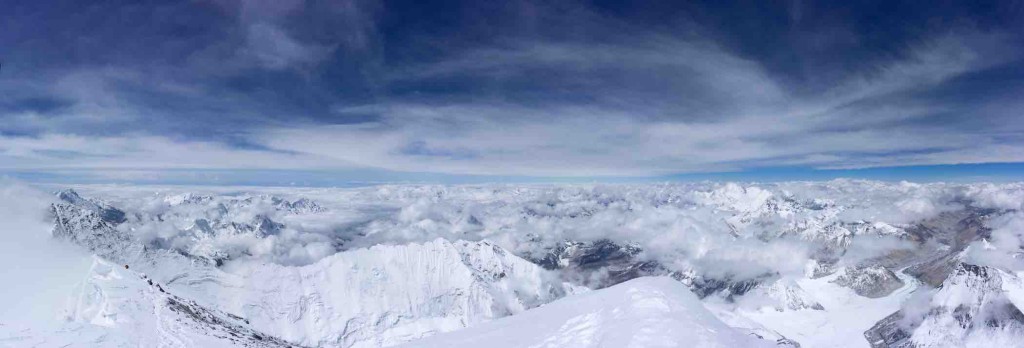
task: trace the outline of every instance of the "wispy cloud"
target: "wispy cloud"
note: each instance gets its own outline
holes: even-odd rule
[[[474,5],[411,18],[378,2],[356,0],[331,2],[218,0],[156,7],[139,15],[156,23],[134,35],[100,16],[95,28],[72,23],[32,39],[0,34],[0,40],[21,51],[11,54],[0,77],[0,168],[272,169],[373,168],[401,171],[464,174],[551,176],[643,176],[693,172],[737,171],[768,167],[860,168],[886,166],[1024,161],[1024,135],[1015,95],[1024,87],[1015,82],[985,83],[999,69],[1019,70],[1022,52],[1011,44],[1020,36],[1000,26],[961,25],[908,38],[897,34],[880,49],[862,48],[850,56],[871,58],[852,63],[837,49],[867,45],[874,39],[848,25],[821,26],[816,32],[799,31],[809,17],[785,8],[795,32],[777,38],[778,31],[746,33],[741,46],[729,36],[743,26],[717,27],[706,21],[687,20],[650,23],[583,4],[498,6],[519,15],[502,17]],[[45,46],[45,35],[74,35],[79,29],[81,57],[69,54],[64,46]],[[480,19],[501,17],[517,23],[493,28]],[[761,36],[782,43],[776,48],[750,42]],[[781,64],[791,47],[799,61]],[[109,8],[111,15],[126,16],[132,11]],[[428,22],[415,25],[402,22],[415,19]]]
[[[226,145],[220,142],[189,140],[178,140],[166,137],[147,135],[91,136],[47,134],[40,136],[0,136],[0,156],[4,159],[0,164],[0,168],[7,169],[33,168],[38,169],[70,169],[74,168],[113,169],[197,169],[230,168],[241,169],[264,168],[286,169],[301,168],[313,169],[345,166],[341,161],[327,161],[312,155],[269,150],[243,149]]]
[[[371,166],[399,170],[424,170],[475,174],[582,175],[651,175],[693,171],[715,171],[795,164],[832,168],[851,168],[916,164],[1010,162],[1021,161],[1024,143],[996,139],[996,128],[970,133],[956,128],[918,121],[947,110],[940,100],[928,104],[914,99],[913,93],[994,64],[981,45],[970,45],[965,37],[943,37],[917,47],[910,56],[855,77],[827,91],[806,95],[787,93],[756,64],[728,54],[711,45],[679,43],[631,43],[627,46],[546,44],[518,49],[488,49],[396,74],[393,79],[427,80],[477,74],[496,80],[527,73],[539,67],[578,71],[570,76],[589,76],[587,70],[643,74],[644,68],[691,85],[686,89],[675,89],[681,99],[706,93],[730,98],[699,98],[704,104],[702,111],[684,107],[666,107],[663,100],[633,99],[623,105],[620,86],[596,86],[583,93],[598,93],[593,102],[551,101],[537,105],[497,101],[433,100],[425,103],[393,102],[344,110],[340,112],[375,112],[383,117],[379,122],[331,127],[270,128],[256,137],[269,147],[316,154]],[[402,151],[412,144],[429,151]]]

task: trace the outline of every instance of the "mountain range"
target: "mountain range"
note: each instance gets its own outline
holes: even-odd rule
[[[11,346],[477,347],[737,347],[760,346],[813,347],[968,347],[1024,345],[1024,283],[1020,261],[1024,184],[920,184],[838,180],[834,181],[767,184],[712,183],[649,185],[581,185],[383,186],[349,189],[204,189],[89,186],[58,190],[47,198],[30,200],[50,225],[45,235],[53,244],[68,244],[88,255],[88,269],[77,282],[66,283],[66,303],[55,325],[24,328],[14,314],[0,318],[0,344]]]

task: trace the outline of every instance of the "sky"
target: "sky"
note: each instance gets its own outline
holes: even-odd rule
[[[806,180],[846,177],[903,180],[1024,180],[1024,3],[1017,1],[860,1],[856,2],[760,1],[310,1],[288,0],[97,1],[7,0],[0,12],[0,174],[31,181],[331,185],[374,182],[601,181],[721,179]]]

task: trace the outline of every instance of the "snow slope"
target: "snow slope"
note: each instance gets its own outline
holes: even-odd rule
[[[899,309],[902,302],[918,288],[919,282],[902,273],[897,274],[905,284],[884,298],[870,298],[859,295],[852,289],[834,283],[841,273],[815,279],[802,279],[795,281],[803,290],[821,304],[823,310],[805,309],[780,311],[771,307],[764,307],[754,310],[738,309],[737,313],[800,343],[804,348],[829,347],[870,347],[863,333],[877,322]]]
[[[917,301],[881,321],[865,334],[875,347],[900,347],[929,348],[962,347],[1024,347],[1024,315],[1013,298],[1020,294],[1020,281],[1015,276],[992,267],[959,263],[937,290],[920,293]]]
[[[290,343],[252,329],[244,319],[232,314],[204,307],[191,300],[170,293],[146,275],[96,257],[87,273],[71,293],[61,314],[60,326],[32,328],[0,337],[0,346],[9,347],[161,347],[176,348],[199,347],[242,347],[265,348],[294,347]]]
[[[743,347],[774,346],[774,342],[764,341],[725,325],[706,309],[696,296],[680,283],[668,277],[642,277],[603,289],[563,299],[518,315],[478,325],[465,330],[435,336],[414,342],[403,347],[442,348],[469,347],[518,348],[534,347],[567,348],[603,347],[614,348],[695,347]]]
[[[104,346],[218,347],[239,346],[259,347],[300,346],[333,347],[378,347],[394,345],[441,332],[451,331],[516,313],[586,289],[564,283],[545,270],[489,243],[438,240],[430,243],[375,247],[342,252],[307,266],[286,266],[248,261],[234,261],[222,270],[203,263],[187,264],[165,253],[147,253],[145,257],[159,257],[129,268],[97,257],[70,297],[60,326],[55,329],[1,333],[0,345],[25,346]]]
[[[929,310],[923,321],[913,332],[910,339],[916,347],[926,348],[935,347],[948,347],[950,342],[963,342],[964,346],[973,347],[1023,347],[1024,343],[1019,339],[1024,333],[1024,314],[1007,297],[1004,289],[1006,278],[1012,276],[994,268],[960,263],[932,297]]]
[[[558,280],[551,273],[488,242],[447,241],[439,239],[432,242],[397,246],[378,246],[338,253],[313,264],[299,267],[247,262],[227,265],[232,277],[225,277],[217,288],[221,307],[246,317],[256,329],[302,345],[332,347],[376,347],[393,345],[437,333],[451,331],[489,320],[518,313],[581,290]]]

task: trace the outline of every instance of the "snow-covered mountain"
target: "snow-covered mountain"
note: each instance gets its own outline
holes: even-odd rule
[[[244,342],[251,346],[375,347],[393,345],[435,333],[455,330],[477,323],[517,313],[564,296],[586,290],[559,281],[539,267],[484,242],[452,242],[439,240],[430,243],[395,246],[382,246],[339,253],[313,264],[300,267],[253,263],[233,264],[228,272],[202,267],[171,269],[143,266],[157,274],[151,275],[98,258],[75,299],[66,319],[72,322],[98,325],[132,333],[130,341],[153,345],[188,347],[207,340],[220,344]],[[274,339],[250,341],[256,336]],[[101,341],[112,345],[118,341]]]
[[[922,293],[921,307],[907,307],[882,320],[865,334],[873,347],[948,347],[952,345],[961,345],[975,347],[1024,347],[1021,337],[1024,333],[1024,316],[1017,304],[1010,300],[1010,296],[1018,296],[1024,290],[1015,276],[990,267],[960,263],[938,289],[933,292]]]
[[[454,330],[476,323],[517,313],[564,296],[587,290],[560,280],[553,274],[486,241],[475,242],[436,240],[430,242],[391,246],[383,245],[337,253],[309,265],[293,266],[250,260],[239,260],[219,267],[204,254],[194,255],[187,252],[195,249],[160,250],[159,244],[146,244],[128,237],[126,230],[102,218],[94,207],[101,203],[80,198],[74,191],[61,191],[61,202],[52,205],[55,219],[54,236],[67,239],[108,259],[150,274],[145,279],[164,291],[197,300],[178,300],[177,303],[190,303],[212,311],[220,310],[244,321],[243,328],[300,346],[373,347],[392,345],[435,333]],[[215,236],[245,234],[256,238],[272,238],[274,233],[264,233],[261,227],[273,223],[264,214],[253,224],[223,223],[224,218],[209,226],[221,226],[209,232]],[[103,313],[76,317],[132,317],[138,313],[125,313],[125,307],[139,307],[122,303]],[[213,210],[223,216],[254,202],[247,198],[232,205],[218,203]],[[209,203],[216,200],[187,194],[183,199],[171,199],[171,206]],[[297,205],[275,198],[265,198],[281,211],[294,215]],[[108,292],[122,293],[112,286],[92,286],[92,298],[108,298]],[[127,303],[148,303],[151,299],[119,296]],[[153,305],[152,311],[166,310],[175,303]],[[163,212],[162,219],[184,215]],[[107,302],[85,307],[111,307]],[[300,201],[304,207],[317,206],[309,201]],[[314,211],[304,210],[298,213],[324,212],[320,207]],[[74,200],[63,199],[69,196],[78,197]]]
[[[231,264],[231,282],[221,286],[221,305],[248,319],[253,327],[289,341],[308,346],[367,347],[388,346],[436,333],[457,330],[473,324],[518,313],[564,296],[585,290],[560,281],[552,274],[487,242],[475,242],[435,240],[427,243],[396,246],[378,246],[338,253],[312,264],[300,267],[253,263]]]
[[[894,291],[904,286],[905,283],[893,272],[887,268],[879,265],[871,265],[873,266],[853,267],[845,268],[839,276],[834,281],[835,283],[853,290],[859,295],[870,298],[877,298],[884,297],[890,294]]]
[[[65,190],[57,193],[58,202],[51,204],[50,209],[54,219],[52,234],[55,238],[65,239],[82,246],[98,255],[115,260],[119,260],[142,251],[142,245],[134,241],[130,234],[115,227],[125,221],[125,214],[121,211],[107,205],[91,200],[84,199],[73,190]]]
[[[1018,303],[1024,303],[1020,282],[1024,184],[975,185],[888,183],[841,180],[821,183],[577,186],[383,186],[351,189],[222,189],[83,186],[35,202],[47,215],[52,241],[70,244],[97,257],[78,285],[63,284],[73,295],[55,328],[10,331],[21,325],[0,325],[0,344],[44,347],[56,342],[93,346],[233,346],[385,347],[406,343],[413,345],[493,335],[503,323],[523,328],[572,326],[571,317],[553,312],[594,314],[587,325],[598,328],[590,347],[650,333],[625,322],[644,322],[630,315],[641,313],[677,324],[734,333],[771,345],[813,347],[960,346],[1018,338]],[[671,305],[666,310],[613,313],[615,308],[637,307],[620,296],[630,286]],[[577,333],[556,331],[540,346],[557,346]],[[689,346],[681,337],[703,331],[679,330],[666,337],[675,346]],[[708,312],[685,320],[676,314],[697,304]],[[730,346],[729,334],[709,340]],[[571,311],[559,303],[575,303]]]

